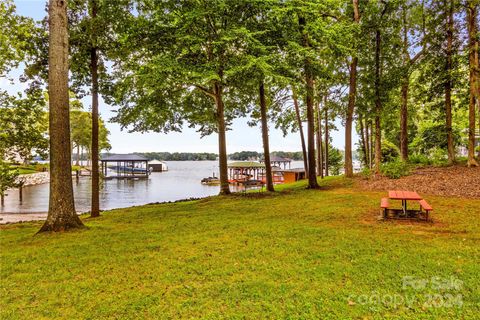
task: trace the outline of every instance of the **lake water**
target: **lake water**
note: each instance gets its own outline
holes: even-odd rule
[[[220,186],[209,186],[200,184],[201,178],[212,176],[213,172],[218,176],[218,161],[167,161],[168,171],[152,173],[148,179],[119,179],[103,180],[100,192],[100,206],[102,210],[127,207],[155,202],[173,201],[182,199],[204,197],[218,194]],[[5,206],[0,208],[0,214],[23,213],[42,213],[48,211],[49,189],[49,184],[29,186],[23,188],[23,202],[19,201],[18,190],[10,190],[5,198]],[[90,177],[82,177],[77,180],[73,178],[74,193],[77,212],[89,211],[91,191]],[[294,161],[290,167],[295,168],[303,167],[303,161]]]

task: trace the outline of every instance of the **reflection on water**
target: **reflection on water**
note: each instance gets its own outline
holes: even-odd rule
[[[194,197],[204,197],[218,194],[219,186],[203,186],[200,182],[202,178],[211,176],[214,171],[218,177],[218,163],[214,161],[167,161],[169,172],[152,173],[148,179],[125,180],[117,179],[105,180],[100,191],[100,203],[101,209],[111,209],[145,204],[155,202],[172,201]],[[9,191],[5,201],[5,206],[0,208],[0,213],[25,213],[44,212],[48,211],[49,184],[29,186],[23,188],[23,200],[20,204],[17,190]],[[89,177],[83,177],[77,180],[73,177],[76,208],[79,212],[88,211],[90,206],[91,184]],[[294,162],[291,167],[302,167],[302,162]]]

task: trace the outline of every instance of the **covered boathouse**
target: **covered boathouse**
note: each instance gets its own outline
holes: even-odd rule
[[[150,171],[148,164],[149,160],[142,156],[134,154],[116,154],[101,158],[101,168],[103,175],[105,179],[120,178],[128,179],[137,178],[148,178]],[[116,173],[108,176],[109,170],[110,169]]]
[[[288,158],[279,157],[274,155],[271,155],[270,160],[271,165],[280,169],[286,170],[288,165],[288,169],[290,169],[292,160]],[[264,159],[261,159],[260,162],[263,163],[265,162]]]

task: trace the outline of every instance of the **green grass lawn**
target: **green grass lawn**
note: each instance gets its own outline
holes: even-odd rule
[[[34,167],[30,166],[17,166],[12,168],[18,170],[19,174],[30,174],[38,172]]]
[[[309,319],[373,319],[396,318],[425,319],[477,319],[480,312],[480,201],[455,198],[427,197],[435,209],[433,216],[435,223],[379,222],[376,218],[379,213],[379,200],[384,194],[357,190],[343,180],[334,179],[322,182],[323,190],[305,190],[302,183],[283,187],[277,195],[251,194],[245,196],[217,197],[196,201],[138,207],[104,212],[102,217],[95,219],[83,219],[88,228],[74,232],[34,235],[42,223],[28,223],[4,226],[0,230],[1,252],[0,318],[5,319],[74,318],[91,319],[107,318],[122,319],[155,318],[261,319],[266,318]],[[415,289],[412,279],[417,280]]]
[[[19,174],[31,174],[44,171],[45,170],[48,168],[48,164],[31,164],[27,165],[23,164],[19,165],[14,164],[16,165],[12,165],[9,167],[13,170],[18,170]]]

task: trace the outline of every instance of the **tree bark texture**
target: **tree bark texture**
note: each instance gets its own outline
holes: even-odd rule
[[[298,123],[302,149],[303,159],[305,172],[308,172],[308,162],[306,146],[302,123],[298,101],[298,97],[297,97],[295,88],[292,85],[292,98],[294,105],[296,115],[297,123]]]
[[[324,177],[323,172],[323,156],[322,129],[321,112],[320,107],[320,103],[317,103],[315,112],[316,114],[316,138],[317,146],[316,144],[317,152],[317,175],[321,177],[322,178]]]
[[[453,140],[452,121],[452,103],[451,99],[452,83],[451,75],[452,67],[453,41],[453,5],[454,5],[452,0],[446,0],[445,3],[447,15],[446,30],[447,39],[446,62],[445,68],[446,76],[444,87],[445,87],[445,107],[447,139],[448,162],[452,165],[455,161],[455,152]]]
[[[217,112],[216,111],[218,129],[219,147],[219,164],[220,186],[220,195],[227,195],[231,193],[229,187],[228,174],[227,161],[226,138],[226,130],[224,110],[223,96],[223,92],[222,88],[220,84],[216,83],[214,86],[214,90],[215,100]]]
[[[409,81],[409,75],[410,57],[408,51],[408,30],[406,13],[406,9],[403,7],[403,57],[404,63],[403,77],[401,85],[401,99],[400,122],[400,155],[402,161],[408,161],[408,103]]]
[[[92,44],[91,52],[91,59],[90,63],[91,73],[92,109],[92,130],[91,153],[92,166],[91,177],[92,188],[91,199],[91,217],[97,217],[100,215],[99,192],[99,127],[98,82],[98,51],[96,44]],[[91,17],[94,21],[97,15],[97,5],[96,0],[90,0],[91,8]],[[94,27],[92,29],[94,34],[95,32]]]
[[[325,176],[329,176],[329,152],[328,154],[329,146],[329,135],[328,104],[328,97],[327,93],[324,97],[324,123],[325,123],[324,127],[325,133],[324,154],[324,158]]]
[[[308,177],[308,188],[314,189],[318,187],[316,174],[315,151],[315,131],[314,100],[314,78],[310,59],[307,56],[304,61],[304,67],[306,91],[306,96],[307,122],[307,126],[308,170],[307,169]],[[305,49],[310,47],[308,33],[305,31],[306,21],[304,17],[299,17],[299,23],[300,31],[302,34],[302,45]]]
[[[77,215],[75,210],[72,181],[69,109],[68,74],[68,52],[69,48],[67,22],[67,0],[50,0],[48,9],[49,15],[49,70],[48,77],[49,111],[50,160],[50,183],[49,206],[47,218],[39,232],[54,231],[62,231],[82,227],[83,224]]]
[[[318,188],[317,178],[316,174],[315,151],[315,121],[313,101],[313,77],[309,63],[307,61],[306,66],[306,81],[307,91],[306,95],[307,113],[307,120],[308,128],[307,126],[308,144],[308,187],[313,189]]]
[[[380,92],[380,62],[381,40],[381,33],[379,29],[377,29],[376,32],[375,60],[375,123],[375,174],[380,174],[381,156],[381,119],[380,119],[382,108]]]
[[[345,133],[345,176],[349,177],[353,177],[352,147],[352,135],[353,117],[354,113],[356,96],[357,78],[357,71],[358,57],[354,56],[351,61],[350,68],[349,88],[348,103],[346,118]],[[359,9],[358,0],[352,0],[354,12],[354,22],[358,24],[360,21]]]
[[[360,127],[361,145],[363,156],[363,161],[366,168],[368,165],[368,154],[365,129],[364,123],[363,116],[360,112],[358,120]]]
[[[469,0],[467,3],[467,21],[469,40],[469,67],[470,71],[469,76],[470,93],[469,106],[469,119],[468,142],[468,157],[467,164],[469,167],[478,166],[478,163],[475,158],[475,108],[477,103],[480,103],[479,99],[480,97],[480,88],[478,82],[479,81],[478,58],[477,20],[477,6],[474,0]]]
[[[264,155],[264,159],[266,175],[266,185],[267,191],[274,192],[273,178],[271,164],[270,160],[269,141],[268,129],[267,112],[267,108],[265,96],[265,90],[264,83],[265,82],[261,81],[259,87],[260,108],[261,114],[262,137],[263,143]]]

